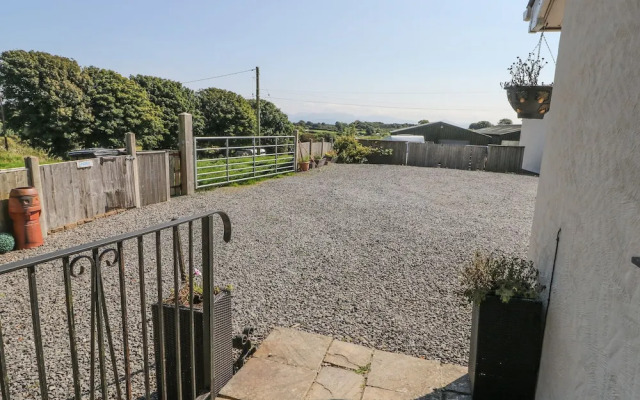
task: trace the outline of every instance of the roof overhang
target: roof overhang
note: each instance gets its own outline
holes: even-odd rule
[[[543,31],[559,31],[561,30],[566,0],[529,0],[526,11],[524,13],[524,20],[530,23],[529,26],[529,30],[531,33]]]

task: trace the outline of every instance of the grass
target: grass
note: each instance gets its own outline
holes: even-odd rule
[[[365,375],[369,373],[371,368],[371,364],[370,363],[365,366],[361,366],[354,372],[361,375]]]
[[[4,149],[4,143],[0,140],[0,169],[5,169],[23,167],[25,167],[24,158],[28,156],[34,156],[39,158],[40,164],[49,164],[63,161],[56,157],[49,155],[45,150],[32,148],[15,137],[8,137],[9,147],[8,151]]]
[[[229,166],[228,164],[229,181],[244,179],[238,183],[251,184],[270,176],[275,173],[281,171],[285,168],[291,168],[294,159],[292,155],[282,155],[278,156],[277,161],[274,155],[257,155],[255,158],[255,175],[254,170],[253,157],[228,158]],[[227,183],[227,158],[214,160],[198,160],[197,163],[197,179],[199,185],[211,185]]]

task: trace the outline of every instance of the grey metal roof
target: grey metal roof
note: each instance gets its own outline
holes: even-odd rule
[[[474,130],[475,132],[487,135],[494,136],[498,136],[521,131],[522,124],[513,124],[511,125],[498,125],[490,127],[478,129]]]

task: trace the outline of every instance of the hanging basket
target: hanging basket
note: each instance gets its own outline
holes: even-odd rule
[[[513,109],[517,112],[518,118],[531,119],[543,119],[545,115],[549,112],[553,86],[511,86],[506,88],[508,100]]]

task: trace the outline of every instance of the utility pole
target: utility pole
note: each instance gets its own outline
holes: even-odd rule
[[[256,71],[256,94],[257,106],[256,110],[257,124],[257,136],[260,136],[260,85],[259,80],[260,76],[259,72],[259,68],[257,65],[255,69]]]
[[[4,93],[0,92],[0,111],[2,122],[2,134],[3,132],[5,150],[9,151],[8,138],[7,140],[6,129],[6,125],[4,111],[4,99],[3,94]]]

